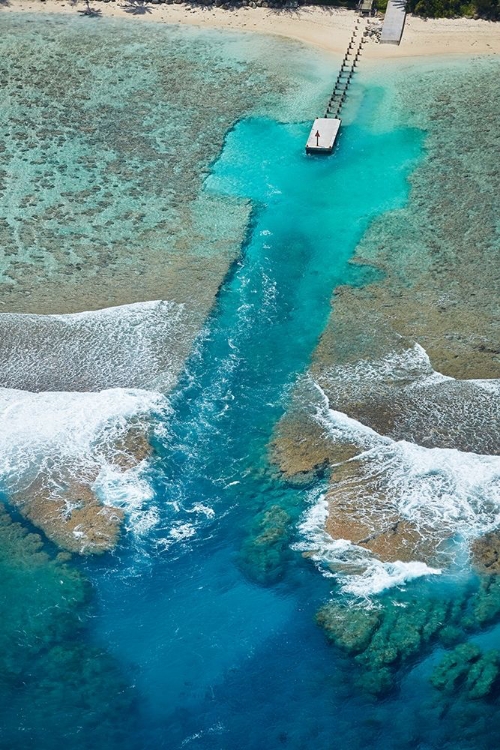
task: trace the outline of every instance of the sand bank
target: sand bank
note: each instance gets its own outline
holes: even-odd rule
[[[190,7],[186,5],[149,5],[150,12],[133,16],[124,9],[125,3],[96,3],[103,17],[127,18],[135,22],[158,22],[172,24],[186,24],[209,28],[236,30],[278,35],[299,41],[333,53],[343,52],[350,36],[355,12],[345,9],[305,6],[296,10],[288,9],[284,10],[245,7],[229,10],[213,7]],[[427,20],[408,16],[401,46],[370,44],[365,51],[365,58],[376,60],[421,56],[469,54],[500,54],[500,35],[497,24],[488,21],[467,19],[437,19]],[[48,13],[74,14],[84,5],[76,6],[56,0],[40,2],[25,0],[11,0],[8,5],[2,7],[2,12],[25,12],[42,11]]]

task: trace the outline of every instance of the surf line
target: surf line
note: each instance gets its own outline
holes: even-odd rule
[[[314,120],[305,148],[307,154],[331,154],[333,150],[342,122],[340,114],[346,99],[348,90],[360,58],[363,46],[367,42],[368,33],[364,16],[358,16],[345,54],[330,97],[324,116]]]

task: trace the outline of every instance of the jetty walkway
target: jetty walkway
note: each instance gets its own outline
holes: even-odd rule
[[[346,99],[348,90],[360,58],[367,33],[365,19],[362,15],[356,18],[355,26],[353,31],[337,77],[323,118],[317,118],[314,122],[306,146],[306,153],[331,153],[333,149],[341,124],[340,114]]]
[[[399,45],[402,37],[406,16],[406,0],[389,0],[386,11],[380,38],[380,43],[393,44]]]
[[[348,89],[352,80],[357,65],[365,42],[365,25],[364,18],[358,17],[347,49],[343,59],[341,67],[334,85],[333,92],[330,98],[324,117],[340,118],[341,110],[346,98]]]
[[[306,153],[332,153],[341,125],[341,111],[346,99],[348,91],[362,52],[363,46],[371,32],[366,22],[366,17],[371,15],[373,0],[360,0],[359,6],[360,14],[357,19],[331,95],[324,116],[314,120],[306,145]],[[380,43],[399,44],[402,37],[406,16],[406,0],[389,0],[380,36]]]

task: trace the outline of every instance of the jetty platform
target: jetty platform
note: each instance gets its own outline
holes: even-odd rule
[[[333,149],[339,130],[341,124],[341,120],[337,118],[318,118],[314,121],[306,146],[306,153],[331,153]]]
[[[380,39],[380,43],[399,45],[402,37],[406,16],[406,4],[405,0],[389,0],[382,28]]]

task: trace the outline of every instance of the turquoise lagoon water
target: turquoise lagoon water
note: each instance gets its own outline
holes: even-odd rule
[[[181,747],[183,742],[202,747],[274,747],[286,742],[289,747],[330,747],[335,726],[334,695],[338,682],[332,653],[314,622],[314,613],[330,587],[298,554],[285,551],[291,538],[270,549],[253,549],[250,542],[256,515],[276,507],[297,520],[307,493],[286,488],[274,475],[267,462],[267,445],[296,375],[304,370],[328,314],[332,287],[354,276],[346,263],[372,215],[402,204],[406,197],[406,175],[423,147],[420,132],[403,130],[375,136],[361,125],[346,128],[333,158],[306,158],[303,149],[309,123],[283,125],[271,120],[241,120],[228,135],[223,150],[204,186],[206,190],[253,200],[253,216],[243,254],[224,287],[206,331],[171,402],[175,416],[168,424],[157,468],[157,484],[163,510],[158,537],[148,540],[147,549],[124,551],[121,562],[108,576],[100,566],[94,577],[99,593],[101,612],[97,633],[133,671],[147,719],[147,741],[162,747]],[[363,116],[369,119],[369,100]],[[119,573],[123,565],[130,575]]]
[[[372,216],[406,201],[406,177],[422,150],[422,133],[403,129],[375,135],[369,129],[372,102],[367,94],[356,124],[345,128],[336,154],[329,159],[305,157],[302,150],[309,124],[283,124],[263,119],[241,120],[228,135],[222,152],[205,184],[205,190],[252,199],[253,214],[242,256],[220,293],[216,309],[171,401],[174,415],[165,426],[165,438],[159,442],[155,479],[162,514],[156,530],[136,546],[120,549],[114,565],[95,563],[86,569],[97,589],[99,605],[93,636],[113,652],[134,681],[139,698],[138,747],[263,748],[438,748],[487,747],[499,733],[494,723],[477,735],[477,723],[492,711],[488,705],[468,718],[473,736],[458,737],[460,718],[429,684],[429,676],[442,651],[396,676],[396,689],[385,698],[372,698],[358,687],[354,662],[330,647],[314,620],[315,611],[332,596],[343,596],[290,546],[298,539],[294,523],[321,488],[321,482],[300,489],[284,486],[268,463],[267,446],[297,374],[303,372],[328,314],[331,289],[340,282],[359,282],[347,261]],[[414,582],[411,597],[451,596],[455,584]]]
[[[328,158],[306,157],[303,150],[310,124],[253,117],[236,120],[205,180],[203,194],[229,203],[251,201],[251,216],[241,253],[222,286],[214,309],[170,398],[169,416],[158,417],[155,460],[150,478],[155,490],[156,523],[141,535],[127,534],[112,555],[75,564],[61,576],[61,585],[70,587],[68,611],[34,631],[32,641],[42,642],[47,630],[55,631],[59,646],[19,669],[19,677],[2,683],[2,747],[149,748],[287,748],[297,750],[494,747],[500,738],[493,705],[445,702],[427,681],[439,653],[430,654],[412,668],[398,670],[394,690],[378,700],[359,689],[354,661],[330,646],[314,619],[317,609],[332,597],[341,597],[332,578],[325,578],[292,545],[298,538],[297,521],[323,488],[321,479],[301,488],[285,485],[269,462],[268,445],[297,377],[305,371],[329,313],[332,289],[340,283],[363,283],[368,273],[347,263],[370,221],[380,213],[404,205],[408,192],[407,177],[423,152],[423,132],[402,128],[374,132],[369,126],[380,103],[380,90],[366,88],[354,123],[344,128],[334,155]],[[44,560],[24,552],[13,580],[12,586],[30,587],[30,623],[45,614],[44,586],[53,587],[58,568],[43,568]],[[451,582],[412,582],[412,598],[424,602],[430,588],[450,597]],[[91,582],[92,592],[71,571],[76,568]],[[467,715],[470,735],[460,729],[460,717]],[[19,532],[10,532],[9,544],[19,543]],[[36,691],[24,689],[30,679],[36,681]],[[10,612],[14,596],[2,602]],[[90,609],[70,611],[86,601]]]
[[[328,595],[332,584],[290,548],[294,531],[286,522],[298,519],[310,491],[287,488],[268,465],[267,446],[295,377],[305,369],[328,314],[332,287],[357,277],[347,263],[368,222],[376,213],[402,204],[407,196],[406,176],[423,149],[420,131],[400,130],[374,136],[367,127],[371,104],[368,96],[357,124],[346,128],[333,158],[308,158],[302,153],[309,123],[286,125],[264,119],[242,120],[229,132],[223,150],[204,186],[206,190],[252,200],[253,214],[242,256],[221,291],[216,309],[171,401],[174,417],[165,426],[166,439],[160,442],[156,479],[162,514],[157,532],[132,549],[122,549],[115,567],[97,565],[89,571],[97,587],[100,611],[95,633],[132,673],[140,698],[143,728],[139,746],[164,747],[366,747],[373,708],[367,709],[367,728],[362,730],[355,719],[359,699],[349,695],[348,667],[338,660],[314,622],[315,611]],[[267,512],[285,521],[285,531],[271,546],[252,543]]]

